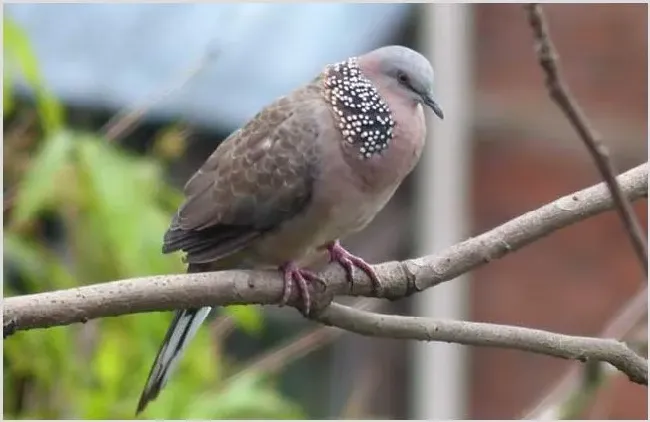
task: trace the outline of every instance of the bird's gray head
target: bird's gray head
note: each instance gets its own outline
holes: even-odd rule
[[[336,123],[345,141],[351,145],[356,145],[361,158],[369,158],[387,149],[393,137],[394,119],[390,103],[396,100],[405,100],[414,105],[424,104],[432,108],[436,115],[443,119],[442,110],[433,99],[433,71],[429,62],[421,55],[405,47],[390,46],[378,49],[359,57],[352,57],[347,60],[327,66],[324,79],[325,95],[330,104]],[[386,98],[382,97],[382,91],[392,95]]]
[[[385,78],[385,82],[389,88],[415,101],[430,107],[441,120],[444,116],[441,108],[434,99],[433,89],[434,79],[434,71],[429,61],[421,54],[411,49],[401,46],[387,46],[372,51],[359,58],[360,63],[372,68],[373,73]]]

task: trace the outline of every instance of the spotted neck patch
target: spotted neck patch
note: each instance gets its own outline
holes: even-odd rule
[[[366,159],[381,153],[388,148],[393,136],[393,128],[395,124],[389,107],[369,79],[363,75],[358,65],[356,58],[351,58],[346,61],[331,65],[328,68],[325,80],[326,95],[331,104],[335,119],[345,141],[357,147],[360,157]]]

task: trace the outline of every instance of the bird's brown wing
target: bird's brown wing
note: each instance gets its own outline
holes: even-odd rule
[[[163,249],[164,253],[181,250],[187,253],[187,262],[192,263],[210,262],[231,254],[241,249],[264,233],[277,227],[284,221],[299,213],[310,201],[313,183],[318,171],[318,138],[320,133],[317,116],[318,108],[324,105],[313,96],[305,95],[302,101],[284,98],[263,110],[240,130],[234,133],[221,144],[187,183],[184,190],[186,199],[179,209],[165,235]]]

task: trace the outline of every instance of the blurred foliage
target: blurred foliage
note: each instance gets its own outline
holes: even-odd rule
[[[11,110],[13,104],[11,100],[12,90],[12,80],[18,72],[34,91],[39,113],[44,130],[50,136],[62,127],[64,118],[63,113],[63,108],[53,96],[49,94],[44,86],[39,70],[38,61],[27,36],[11,19],[3,18],[3,25],[4,82],[3,108],[5,113]]]
[[[15,193],[9,210],[5,209],[4,254],[5,296],[50,290],[137,276],[184,272],[180,257],[161,255],[161,240],[172,215],[182,198],[180,191],[165,182],[163,163],[180,154],[185,148],[177,130],[172,129],[159,138],[151,156],[135,156],[95,134],[66,129],[63,107],[47,90],[38,69],[37,59],[25,33],[5,16],[4,25],[5,90],[3,94],[5,139],[20,139],[10,124],[18,111],[15,99],[15,82],[22,78],[34,95],[40,130],[17,185],[8,187]],[[91,321],[86,324],[17,333],[4,342],[4,417],[12,419],[131,419],[144,382],[171,318],[170,313],[150,313]],[[223,355],[216,339],[205,326],[192,342],[168,386],[143,414],[143,418],[177,419],[260,418],[304,418],[303,410],[280,394],[269,378],[256,374],[238,378],[237,382],[224,383],[224,379],[239,368],[235,359]],[[218,310],[232,317],[245,332],[255,336],[265,329],[258,307],[234,306]],[[5,163],[18,155],[19,146],[7,141],[4,145]],[[54,239],[45,230],[52,221],[61,228]]]
[[[569,420],[582,419],[588,409],[593,403],[596,396],[602,388],[610,379],[604,372],[604,368],[602,363],[597,361],[589,360],[585,364],[580,370],[582,371],[582,377],[580,385],[566,397],[560,408],[560,414],[559,419],[564,420]]]

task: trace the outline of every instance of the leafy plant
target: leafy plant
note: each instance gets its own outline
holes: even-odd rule
[[[4,60],[12,71],[5,74],[4,104],[13,112],[13,86],[19,73],[34,92],[43,135],[19,183],[4,236],[5,272],[5,295],[72,287],[83,284],[146,275],[184,272],[180,257],[161,255],[161,240],[173,213],[181,200],[181,192],[165,182],[163,159],[155,156],[135,156],[96,134],[76,131],[65,127],[63,107],[46,89],[39,72],[36,57],[26,35],[14,22],[4,18]],[[136,403],[154,357],[171,318],[167,313],[152,313],[94,321],[81,325],[17,333],[4,342],[4,413],[7,418],[52,419],[128,419],[133,417]],[[144,413],[144,417],[209,419],[250,417],[269,418],[303,418],[302,410],[259,377],[247,378],[220,391],[222,381],[229,372],[208,329],[202,329],[189,347],[169,385]],[[219,309],[236,321],[239,328],[250,334],[259,333],[264,327],[262,316],[256,307],[239,306]],[[41,230],[45,217],[62,227],[61,238],[53,242]],[[5,158],[10,152],[11,145],[5,145]]]

